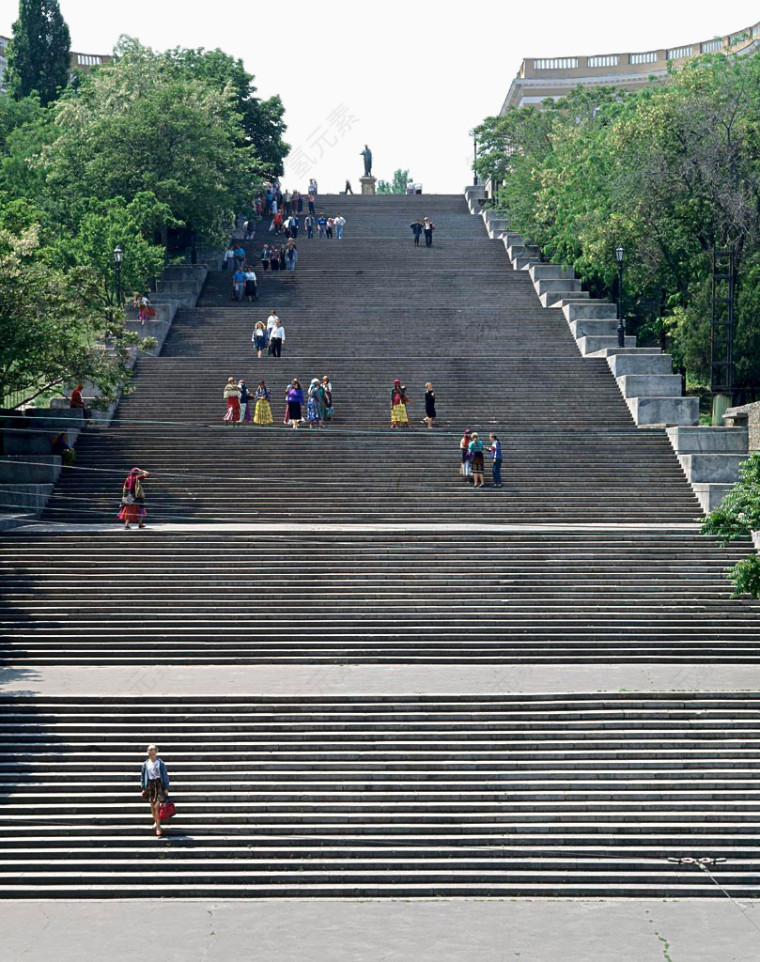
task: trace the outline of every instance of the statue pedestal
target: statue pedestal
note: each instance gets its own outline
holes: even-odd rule
[[[376,195],[376,184],[377,178],[370,176],[364,176],[360,178],[362,196],[363,195]]]

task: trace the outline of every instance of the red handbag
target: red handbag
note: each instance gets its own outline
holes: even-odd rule
[[[162,821],[172,818],[176,813],[176,805],[170,798],[166,797],[159,807],[159,819]]]

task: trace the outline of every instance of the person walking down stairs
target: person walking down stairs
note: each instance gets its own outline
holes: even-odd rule
[[[270,401],[271,396],[264,380],[259,380],[256,392],[256,403],[254,415],[254,424],[261,426],[268,426],[273,423],[273,419]]]
[[[246,265],[245,270],[245,296],[250,304],[257,296],[257,276],[251,265]]]
[[[304,402],[304,396],[303,391],[297,378],[294,378],[288,388],[286,394],[286,414],[285,423],[289,424],[297,430],[302,419],[302,406]]]
[[[340,211],[337,216],[334,220],[335,230],[336,228],[336,236],[338,240],[342,240],[344,228],[347,222]]]
[[[298,251],[294,242],[290,240],[286,248],[285,259],[286,269],[289,271],[295,271],[298,260]]]
[[[267,345],[267,332],[264,323],[260,321],[255,324],[251,339],[257,354],[258,359],[262,359],[263,353]]]
[[[395,379],[391,396],[391,428],[405,427],[409,428],[409,420],[407,407],[408,401],[406,394],[406,389],[399,379]]]
[[[227,407],[223,418],[224,422],[238,424],[240,420],[240,398],[241,394],[240,389],[234,377],[229,377],[224,389],[223,396],[227,403]]]
[[[426,382],[425,387],[425,409],[426,415],[422,422],[431,430],[434,426],[436,417],[435,398],[435,391],[431,382]]]
[[[161,805],[165,799],[168,792],[170,781],[166,765],[158,755],[158,747],[150,744],[147,748],[147,759],[142,763],[141,777],[142,795],[144,799],[149,801],[154,821],[153,828],[157,837],[161,837],[162,833],[160,813]]]
[[[432,247],[433,241],[433,231],[435,230],[435,226],[427,216],[423,220],[423,227],[425,238],[426,247]]]
[[[281,357],[283,345],[285,341],[285,330],[278,317],[276,323],[270,330],[269,341],[269,346],[268,353],[275,357]]]
[[[415,222],[410,225],[413,234],[414,242],[414,246],[419,247],[421,237],[423,233],[424,228],[422,223],[419,217]]]
[[[145,507],[145,496],[142,481],[148,477],[148,471],[143,471],[138,467],[134,467],[129,473],[123,485],[122,496],[122,505],[118,516],[120,520],[124,522],[124,529],[129,530],[132,522],[137,522],[139,528],[144,528],[147,511]]]

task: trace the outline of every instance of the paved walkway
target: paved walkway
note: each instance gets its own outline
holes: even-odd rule
[[[697,901],[571,901],[549,900],[333,901],[285,900],[237,901],[29,901],[0,902],[0,954],[5,962],[81,962],[83,954],[113,962],[142,962],[154,956],[164,962],[440,962],[756,962],[760,957],[760,902],[741,904],[718,899]]]
[[[151,667],[80,667],[0,668],[0,691],[6,694],[63,695],[205,695],[310,694],[314,695],[375,694],[433,694],[578,693],[635,691],[760,691],[760,665],[571,665],[565,666],[373,665],[310,665],[235,666],[234,671],[225,666]]]

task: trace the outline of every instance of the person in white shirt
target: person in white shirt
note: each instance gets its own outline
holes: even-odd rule
[[[341,240],[343,236],[343,230],[347,220],[343,217],[342,213],[339,212],[337,216],[334,220],[336,231],[337,240]]]
[[[257,277],[255,272],[249,265],[246,270],[245,279],[245,284],[244,293],[249,303],[257,296]]]
[[[224,256],[223,265],[223,269],[227,270],[231,269],[234,263],[235,255],[234,247],[230,245],[225,252]]]
[[[276,325],[271,329],[269,343],[269,354],[275,357],[281,357],[282,347],[285,341],[285,330],[278,318]]]
[[[266,325],[267,329],[268,337],[271,337],[271,332],[273,328],[279,325],[280,320],[274,309],[272,309],[267,319]]]

